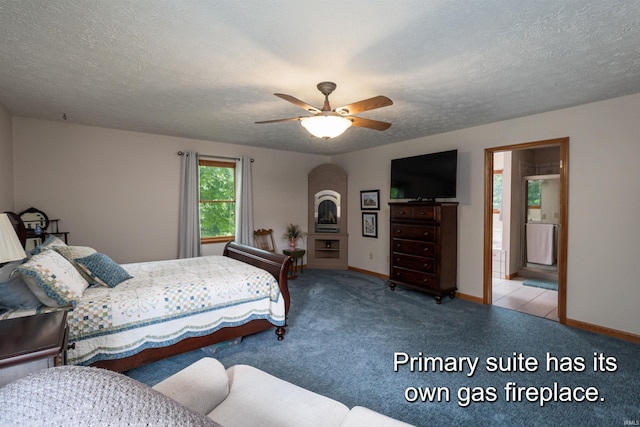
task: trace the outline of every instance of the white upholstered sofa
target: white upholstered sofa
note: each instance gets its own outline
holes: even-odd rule
[[[400,427],[409,425],[362,407],[347,408],[344,404],[289,383],[250,366],[236,365],[226,369],[215,359],[203,358],[151,388],[122,374],[98,368],[68,365],[40,370],[10,383],[0,388],[0,426],[34,426],[38,425],[75,426],[112,426],[129,425],[242,427],[303,427],[307,426],[328,427],[334,426],[355,427]]]
[[[406,427],[410,425],[386,416],[366,408],[357,406],[351,409],[339,402],[297,386],[250,366],[244,365],[236,365],[226,369],[218,360],[211,358],[203,358],[154,386],[154,389],[172,398],[185,406],[214,420],[225,427],[297,427],[316,426],[329,427],[333,426],[350,427]]]

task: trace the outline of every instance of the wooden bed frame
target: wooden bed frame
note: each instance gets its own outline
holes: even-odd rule
[[[174,344],[165,347],[145,349],[134,355],[120,359],[98,361],[90,365],[121,372],[175,355],[218,343],[264,331],[275,326],[266,319],[256,319],[239,326],[222,328],[211,334],[206,336],[186,338]],[[279,341],[284,338],[286,321],[290,305],[290,296],[288,288],[288,274],[294,259],[290,257],[234,242],[228,242],[224,249],[223,255],[263,269],[272,274],[278,282],[285,305],[285,326],[276,326],[275,332]],[[6,212],[10,219],[24,247],[25,246],[26,236],[26,228],[18,215],[12,212]]]
[[[170,346],[146,349],[134,355],[120,359],[98,361],[90,365],[93,366],[121,372],[172,356],[236,338],[245,336],[264,331],[274,327],[267,319],[256,319],[239,326],[222,328],[211,334],[206,336],[186,338]],[[293,261],[291,257],[263,250],[234,242],[229,242],[225,247],[223,255],[266,270],[272,274],[278,282],[285,304],[285,325],[276,327],[275,331],[278,342],[284,338],[286,321],[290,305],[290,296],[288,288],[288,273]]]

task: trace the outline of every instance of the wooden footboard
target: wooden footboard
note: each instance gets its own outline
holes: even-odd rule
[[[236,338],[267,330],[274,327],[268,320],[258,319],[236,327],[225,327],[207,336],[187,338],[179,342],[169,346],[152,349],[146,349],[132,356],[120,359],[98,361],[90,365],[121,372],[172,356]],[[223,255],[269,271],[278,281],[285,304],[285,327],[290,305],[290,297],[288,287],[288,273],[293,261],[291,257],[266,251],[253,247],[230,241],[225,247]],[[279,325],[276,329],[277,340],[282,340],[286,329]]]
[[[288,287],[288,272],[293,262],[292,258],[284,255],[270,252],[264,250],[230,241],[225,247],[223,255],[246,263],[268,271],[272,274],[279,283],[280,289],[285,301],[285,314],[288,314],[290,303],[290,297]]]

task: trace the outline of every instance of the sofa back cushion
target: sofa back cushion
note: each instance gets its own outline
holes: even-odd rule
[[[349,410],[344,404],[285,381],[253,367],[245,365],[234,365],[226,370],[229,377],[229,396],[208,415],[223,425],[242,427],[304,427],[321,426],[325,427],[340,426]]]
[[[206,415],[227,398],[229,391],[228,375],[223,365],[218,360],[208,357],[204,357],[152,387],[155,389],[197,412]]]

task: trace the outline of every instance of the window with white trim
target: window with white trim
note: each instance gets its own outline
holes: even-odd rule
[[[227,242],[235,239],[235,232],[236,220],[235,216],[236,208],[236,163],[214,160],[207,160],[199,159],[200,196],[199,205],[201,236],[201,243],[210,243]]]

